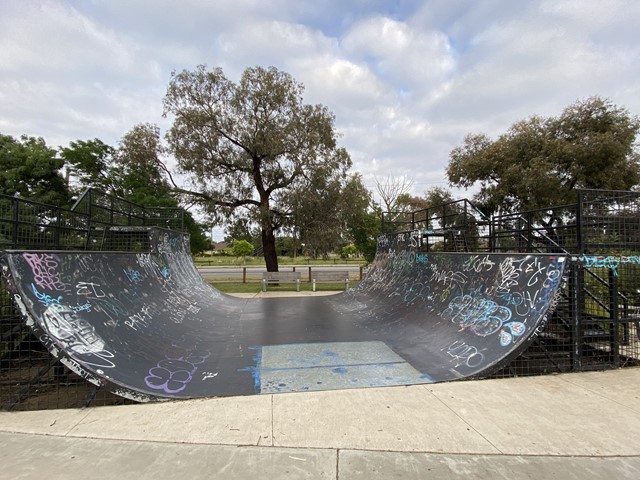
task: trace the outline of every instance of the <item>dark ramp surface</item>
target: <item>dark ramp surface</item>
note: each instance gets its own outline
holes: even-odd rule
[[[222,294],[204,282],[192,262],[183,235],[158,229],[149,229],[151,253],[7,251],[1,255],[3,275],[27,323],[55,357],[79,375],[118,394],[141,401],[169,398],[185,398],[435,382],[488,375],[518,355],[542,328],[561,284],[566,257],[553,255],[528,255],[419,253],[419,232],[380,236],[376,260],[359,286],[345,293],[326,297],[240,299]]]

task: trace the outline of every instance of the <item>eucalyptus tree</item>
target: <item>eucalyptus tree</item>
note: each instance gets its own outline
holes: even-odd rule
[[[340,175],[332,175],[331,172],[320,171],[314,176],[310,177],[304,188],[297,188],[287,199],[287,209],[293,213],[289,224],[294,234],[294,238],[305,245],[305,250],[312,252],[313,256],[323,256],[345,245],[353,242],[350,232],[353,224],[358,222],[361,214],[367,211],[371,200],[370,192],[365,187],[359,174],[348,175],[346,178]]]
[[[451,151],[447,173],[451,184],[460,187],[480,186],[475,199],[487,214],[547,208],[575,202],[575,188],[611,189],[628,190],[640,184],[640,155],[637,142],[640,121],[625,109],[599,97],[592,97],[569,106],[557,117],[533,116],[512,125],[507,132],[492,141],[486,134],[468,134],[462,144]]]
[[[259,226],[266,265],[269,271],[277,271],[276,231],[291,224],[293,214],[288,197],[303,192],[310,196],[324,194],[308,187],[317,180],[318,175],[345,176],[351,161],[345,149],[338,147],[333,115],[325,106],[305,104],[302,97],[304,87],[290,75],[275,68],[252,67],[245,70],[237,84],[229,80],[220,68],[209,70],[201,64],[194,71],[173,72],[164,100],[164,115],[173,117],[173,123],[167,135],[170,152],[174,155],[182,181],[174,181],[174,190],[195,200],[217,221],[246,218]]]

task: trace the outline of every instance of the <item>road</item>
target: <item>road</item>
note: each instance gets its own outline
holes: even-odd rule
[[[211,281],[233,280],[242,281],[244,268],[246,272],[247,279],[259,280],[262,276],[262,272],[266,271],[266,267],[256,267],[250,266],[246,267],[238,266],[198,266],[197,268],[200,273],[206,280]],[[297,271],[302,272],[303,279],[308,279],[309,268],[315,271],[348,270],[350,274],[350,278],[355,280],[360,278],[360,265],[354,264],[338,264],[332,265],[293,266],[289,265],[279,267],[281,271]]]

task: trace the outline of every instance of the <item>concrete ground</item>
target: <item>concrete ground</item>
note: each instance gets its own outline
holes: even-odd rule
[[[413,386],[217,398],[164,403],[84,409],[0,413],[0,479],[103,479],[244,478],[339,479],[529,479],[640,479],[640,368],[611,371],[509,379],[456,382]]]
[[[273,394],[97,408],[22,412],[0,412],[0,479],[201,479],[241,479],[254,478],[281,479],[511,479],[640,479],[640,368],[611,371],[495,380],[470,381],[395,387]]]

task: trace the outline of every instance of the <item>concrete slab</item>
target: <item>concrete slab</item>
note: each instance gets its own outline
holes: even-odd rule
[[[587,372],[579,374],[565,375],[560,376],[561,379],[574,385],[581,387],[601,396],[609,401],[618,403],[640,413],[640,368],[624,368],[626,369],[592,372]]]
[[[502,453],[512,455],[581,455],[585,456],[628,455],[640,455],[640,414],[617,402],[618,395],[612,393],[610,401],[584,388],[575,385],[559,376],[545,376],[516,379],[488,380],[473,382],[454,382],[420,387],[429,390],[458,416]]]
[[[271,445],[272,418],[271,411],[271,398],[264,396],[249,396],[196,400],[153,404],[95,408],[67,434],[68,436],[116,439],[221,444],[236,445]]]
[[[447,407],[423,386],[363,389],[273,395],[274,445],[283,447],[357,449],[410,451],[498,453],[497,449],[467,424],[453,411]]]
[[[30,479],[70,480],[90,478],[94,480],[122,478],[149,479],[157,480],[183,478],[187,479],[216,478],[244,480],[249,478],[326,479],[336,479],[336,451],[285,449],[123,441],[113,440],[68,438],[0,433],[0,477],[17,480]]]
[[[50,435],[64,435],[70,431],[88,415],[90,414],[90,410],[82,409],[62,409],[58,410],[49,410],[14,412],[0,412],[0,431],[5,432],[17,432]]]
[[[379,452],[340,450],[339,455],[339,478],[354,480],[398,479],[411,480],[437,479],[442,480],[460,479],[469,480],[503,479],[508,480],[538,480],[555,479],[569,480],[604,479],[635,480],[640,478],[640,457],[591,458],[587,457],[507,456],[481,455],[483,456],[413,453]]]

